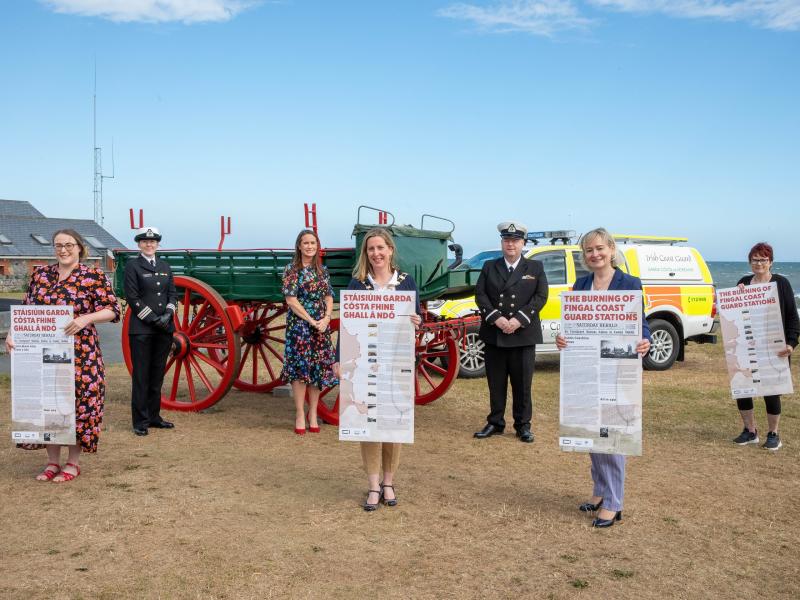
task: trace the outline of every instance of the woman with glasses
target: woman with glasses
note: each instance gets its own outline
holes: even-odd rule
[[[79,234],[72,229],[63,229],[56,232],[52,237],[57,263],[40,267],[33,272],[23,304],[34,305],[68,305],[74,308],[74,319],[65,326],[65,333],[74,337],[76,442],[67,446],[67,461],[61,466],[61,445],[19,444],[23,449],[38,449],[46,447],[49,462],[35,479],[59,483],[71,481],[81,474],[79,463],[81,452],[96,453],[104,409],[104,366],[95,323],[119,321],[120,311],[111,285],[102,269],[89,267],[81,262],[87,255],[87,247]],[[12,352],[15,346],[10,336],[6,340],[7,351]]]
[[[786,343],[786,347],[777,354],[782,357],[790,357],[800,335],[800,325],[794,293],[790,283],[785,277],[771,272],[774,258],[773,248],[769,243],[761,242],[753,246],[747,256],[753,274],[742,277],[737,284],[741,288],[754,284],[776,283]],[[782,445],[778,432],[781,409],[780,395],[764,396],[766,407],[768,426],[767,437],[762,447],[772,451],[778,450]],[[744,426],[742,433],[732,441],[739,445],[758,444],[760,441],[755,423],[752,398],[738,398],[737,403]]]

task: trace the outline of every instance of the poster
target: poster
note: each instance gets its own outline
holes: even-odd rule
[[[717,291],[720,325],[732,396],[738,398],[793,393],[793,388],[788,358],[777,356],[786,346],[776,282],[746,286],[742,289],[736,288],[721,289]]]
[[[415,365],[415,330],[409,316],[415,314],[416,292],[387,292],[342,290],[340,298],[340,326],[339,335],[340,353],[339,440],[360,441],[413,443],[414,435]]]
[[[560,432],[559,443],[562,450],[629,455],[639,456],[642,452],[642,363],[635,347],[642,338],[642,291],[614,291],[592,292],[585,291],[562,293],[562,318],[561,331],[569,345],[561,352],[560,369]]]
[[[75,395],[74,336],[64,334],[64,328],[73,318],[73,306],[28,306],[11,306],[11,325],[10,332],[15,348],[11,355],[12,405],[12,441],[16,443],[27,443],[72,445],[76,444],[75,421]]]

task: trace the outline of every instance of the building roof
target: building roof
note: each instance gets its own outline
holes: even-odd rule
[[[114,237],[93,220],[52,218],[45,217],[27,202],[20,201],[0,200],[0,257],[28,256],[39,257],[54,257],[51,241],[53,234],[57,230],[70,228],[75,230],[83,237],[87,244],[88,256],[96,258],[108,255],[109,250],[127,247]]]
[[[25,201],[10,200],[0,199],[0,215],[5,216],[12,216],[36,218],[41,218],[45,216],[37,210],[29,202]]]

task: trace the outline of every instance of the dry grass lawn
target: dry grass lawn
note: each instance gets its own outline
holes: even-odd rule
[[[98,455],[83,458],[84,475],[62,486],[32,479],[45,462],[43,452],[22,452],[5,443],[0,451],[0,597],[5,598],[544,598],[797,598],[800,582],[798,503],[800,496],[800,430],[796,397],[785,398],[782,426],[784,448],[773,454],[754,446],[740,448],[729,442],[742,428],[727,388],[720,346],[689,346],[686,362],[665,373],[645,373],[645,456],[629,460],[624,521],[602,532],[589,528],[590,519],[575,509],[591,492],[588,457],[558,450],[558,361],[552,357],[539,361],[534,382],[536,443],[525,446],[509,434],[478,442],[471,433],[482,425],[488,408],[485,381],[459,381],[444,398],[417,410],[416,444],[406,447],[396,482],[400,505],[368,514],[359,509],[366,488],[357,444],[338,442],[336,429],[325,427],[320,435],[294,436],[291,399],[233,391],[206,414],[171,413],[178,428],[137,439],[129,428],[128,377],[121,364],[110,368],[105,426]],[[3,402],[0,435],[9,440],[9,402]],[[760,427],[767,425],[761,400],[756,411]],[[2,398],[9,398],[8,378],[0,382]]]

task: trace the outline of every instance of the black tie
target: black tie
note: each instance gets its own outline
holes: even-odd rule
[[[513,266],[509,266],[508,269],[509,274],[513,273],[514,269],[514,267]]]
[[[154,268],[155,268],[155,260],[149,260],[150,265]]]

